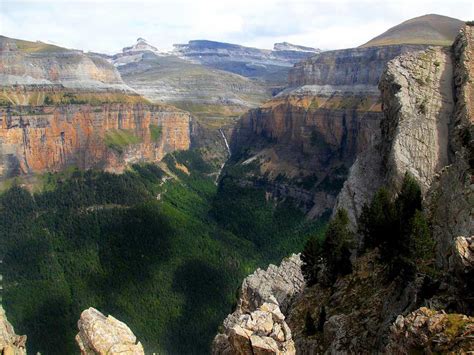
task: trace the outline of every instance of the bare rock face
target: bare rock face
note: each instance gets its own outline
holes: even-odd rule
[[[457,237],[454,242],[453,247],[453,253],[450,260],[450,266],[452,270],[462,273],[466,274],[472,272],[474,269],[474,236],[469,237]]]
[[[453,255],[453,245],[459,236],[468,239],[474,234],[474,216],[472,207],[474,202],[474,182],[473,175],[474,153],[474,70],[474,26],[466,25],[459,34],[453,46],[453,51],[455,60],[454,73],[454,90],[456,98],[456,103],[452,116],[452,124],[450,144],[453,151],[451,155],[451,164],[442,170],[434,181],[427,198],[432,221],[433,236],[437,242],[437,264],[448,270]]]
[[[290,330],[285,321],[285,317],[281,312],[277,304],[273,303],[264,303],[255,311],[248,313],[241,314],[238,318],[234,317],[227,318],[224,323],[225,333],[217,335],[214,341],[213,348],[213,354],[289,354],[295,354],[295,349]]]
[[[121,354],[138,355],[143,355],[144,351],[140,342],[137,343],[137,339],[127,325],[110,315],[106,317],[100,312],[92,307],[82,312],[80,319],[78,323],[79,332],[76,337],[76,341],[83,355]]]
[[[359,155],[350,169],[348,177],[343,186],[338,196],[333,213],[342,208],[346,210],[350,221],[350,225],[353,230],[356,230],[357,222],[358,218],[362,212],[363,207],[372,197],[381,186],[383,182],[383,178],[382,159],[377,149],[380,146],[375,144]]]
[[[125,104],[108,104],[100,106],[80,105],[68,105],[53,107],[42,106],[38,107],[20,107],[0,109],[0,180],[14,176],[55,171],[60,171],[70,166],[75,166],[82,169],[97,168],[120,173],[129,164],[143,161],[154,162],[161,160],[165,154],[172,151],[189,149],[191,142],[191,115],[172,107]]]
[[[215,337],[212,348],[212,354],[295,354],[295,348],[290,329],[286,323],[284,313],[289,307],[293,298],[304,289],[304,281],[301,271],[301,261],[299,255],[294,255],[282,261],[281,266],[270,265],[266,271],[258,269],[255,273],[246,278],[242,284],[241,295],[236,311],[228,316],[223,323],[223,331]]]
[[[355,48],[322,52],[296,64],[289,74],[289,85],[294,87],[305,85],[329,85],[333,86],[350,85],[359,85],[372,86],[376,87],[386,64],[389,60],[404,53],[424,48],[426,46],[420,45],[395,45],[393,46],[359,48]]]
[[[459,314],[445,314],[447,313],[432,310],[425,307],[422,307],[406,316],[399,315],[391,328],[389,343],[386,348],[386,353],[391,354],[405,354],[414,352],[420,349],[430,353],[469,354],[474,348],[474,340],[472,334],[474,334],[474,318]]]
[[[292,254],[292,256],[283,260],[279,266],[271,265],[265,270],[258,269],[244,280],[242,284],[240,297],[237,309],[241,311],[252,311],[256,309],[265,302],[269,302],[278,304],[284,313],[291,302],[292,298],[303,290],[305,283],[301,271],[301,260],[299,255]]]
[[[400,185],[404,175],[407,171],[420,183],[422,191],[426,192],[431,184],[436,173],[449,163],[448,155],[449,125],[454,105],[452,86],[453,65],[451,55],[449,51],[439,47],[400,56],[388,63],[379,85],[382,95],[385,117],[382,121],[382,150],[388,185],[395,189]]]
[[[20,336],[15,334],[13,327],[10,323],[6,317],[5,312],[0,305],[0,354],[9,355],[26,355],[26,339],[27,339],[25,335]]]

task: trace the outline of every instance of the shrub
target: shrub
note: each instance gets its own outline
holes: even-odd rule
[[[352,265],[350,259],[352,245],[353,241],[353,233],[348,229],[349,221],[346,211],[342,209],[337,211],[336,215],[330,223],[324,237],[324,241],[322,242],[314,237],[310,238],[306,244],[301,257],[303,262],[302,271],[304,277],[308,285],[312,285],[318,282],[317,276],[323,265],[326,267],[328,277],[330,281],[334,280],[338,275],[345,275],[352,272]]]
[[[426,271],[425,266],[433,259],[434,243],[431,237],[429,227],[422,210],[422,196],[420,187],[414,178],[407,173],[404,178],[400,191],[393,201],[386,189],[381,189],[376,193],[370,204],[364,206],[359,221],[359,232],[364,236],[364,249],[379,248],[382,260],[388,263],[390,278],[403,274],[406,280],[412,279],[416,271]]]

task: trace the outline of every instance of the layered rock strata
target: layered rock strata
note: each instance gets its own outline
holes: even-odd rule
[[[40,42],[31,42],[13,39],[1,35],[0,40],[0,81],[2,86],[21,85],[61,85],[67,88],[100,91],[108,90],[134,92],[128,86],[124,84],[117,70],[106,60],[98,56],[85,54],[81,51],[67,49]]]
[[[191,118],[189,114],[171,107],[123,104],[109,104],[100,106],[80,105],[21,107],[0,109],[0,178],[5,179],[11,177],[62,170],[73,165],[82,169],[99,168],[120,173],[128,164],[144,161],[159,161],[166,153],[176,150],[188,149],[190,145],[191,126]]]
[[[92,307],[82,312],[81,316],[78,322],[78,326],[79,332],[76,336],[76,340],[82,355],[103,355],[107,354],[114,355],[122,354],[139,355],[144,355],[143,345],[137,341],[136,337],[127,325],[110,315],[106,317],[100,312]]]
[[[380,103],[381,98],[377,85],[386,63],[398,55],[419,49],[424,46],[398,46],[362,48],[323,52],[295,65],[289,76],[289,87],[273,99],[243,116],[236,126],[232,140],[234,154],[231,164],[246,167],[249,171],[237,178],[243,183],[263,187],[275,197],[280,198],[291,197],[300,203],[300,207],[311,217],[317,217],[332,210],[339,192],[357,156],[380,141],[381,132],[379,128],[383,115]]]

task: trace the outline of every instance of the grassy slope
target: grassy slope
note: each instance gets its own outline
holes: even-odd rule
[[[422,16],[408,20],[390,29],[361,46],[365,47],[400,44],[425,44],[447,46],[452,44],[455,37],[465,22],[449,17],[431,14]]]
[[[133,170],[119,176],[105,173],[73,171],[66,175],[48,174],[43,180],[47,189],[31,197],[26,191],[14,187],[0,196],[0,247],[7,252],[4,257],[4,301],[8,316],[20,334],[28,334],[28,351],[50,354],[68,354],[77,352],[74,340],[77,319],[84,308],[93,306],[126,322],[144,344],[146,353],[156,351],[174,354],[207,353],[214,334],[235,300],[235,292],[243,277],[259,266],[278,261],[291,252],[299,250],[310,234],[321,233],[322,225],[309,222],[289,204],[276,205],[266,201],[263,191],[243,189],[227,181],[218,189],[207,175],[211,170],[194,151],[168,156],[165,160],[167,165],[179,179],[162,183],[163,172],[155,166],[135,166]],[[185,165],[192,174],[188,175],[175,167],[177,163]]]

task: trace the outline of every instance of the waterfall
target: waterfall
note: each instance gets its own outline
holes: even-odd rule
[[[219,129],[219,131],[224,140],[225,145],[229,156],[231,155],[231,151],[226,137],[222,129]]]

